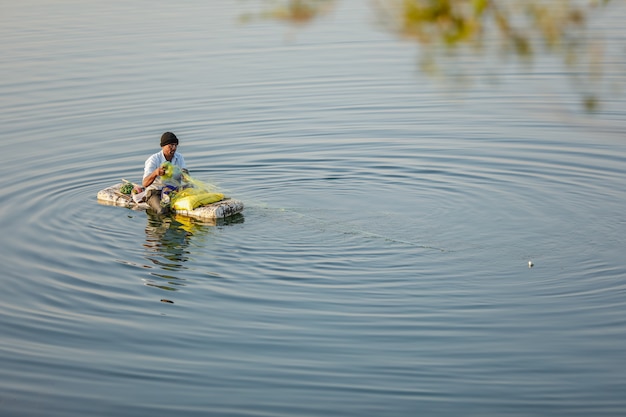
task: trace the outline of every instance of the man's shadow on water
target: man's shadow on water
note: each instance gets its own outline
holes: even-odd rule
[[[146,285],[169,291],[177,291],[179,286],[184,286],[185,279],[176,275],[187,268],[185,264],[189,259],[189,245],[193,240],[201,241],[214,233],[216,226],[224,226],[243,223],[244,219],[243,215],[237,214],[224,219],[200,221],[189,217],[174,214],[168,215],[159,215],[151,210],[146,210],[147,222],[145,229],[146,239],[144,246],[146,252],[145,256],[154,266],[157,270],[150,273],[153,279],[146,280]],[[172,302],[164,299],[160,301]]]

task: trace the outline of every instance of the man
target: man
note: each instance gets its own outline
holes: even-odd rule
[[[175,134],[166,131],[161,137],[160,145],[162,149],[148,158],[145,163],[142,184],[146,189],[146,200],[150,207],[158,214],[166,214],[170,208],[161,206],[161,191],[164,186],[171,184],[175,186],[180,185],[180,178],[173,178],[166,181],[159,177],[165,175],[166,171],[162,164],[169,162],[180,169],[183,173],[188,173],[183,156],[177,152],[179,141]]]

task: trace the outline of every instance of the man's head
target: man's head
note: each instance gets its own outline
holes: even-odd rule
[[[167,160],[171,160],[173,156],[176,151],[179,141],[175,134],[169,132],[165,132],[161,137],[160,145]]]
[[[161,136],[161,140],[160,145],[161,147],[165,146],[169,144],[177,144],[180,142],[179,141],[175,134],[170,132],[166,132]]]

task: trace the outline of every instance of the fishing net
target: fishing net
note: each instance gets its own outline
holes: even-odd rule
[[[175,210],[180,211],[191,211],[198,207],[220,201],[224,199],[224,194],[216,192],[214,186],[206,183],[194,178],[185,171],[174,165],[169,162],[165,162],[162,166],[166,172],[162,177],[166,185],[163,190],[168,194],[170,207]],[[167,192],[168,187],[171,191]]]

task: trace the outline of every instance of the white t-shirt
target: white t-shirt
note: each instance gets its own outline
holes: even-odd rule
[[[143,178],[145,178],[150,175],[153,171],[159,167],[165,162],[167,161],[164,155],[162,150],[150,156],[145,162]],[[175,152],[174,156],[170,162],[181,169],[186,169],[186,165],[182,154]]]

